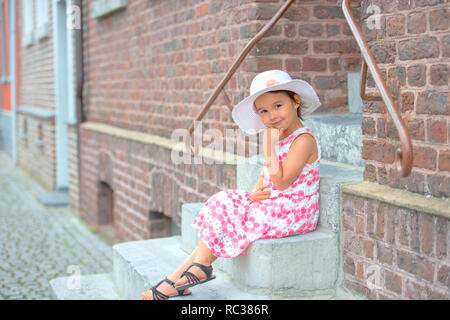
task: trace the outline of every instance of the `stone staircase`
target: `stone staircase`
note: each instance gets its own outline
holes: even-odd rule
[[[193,295],[173,299],[239,300],[258,299],[361,299],[352,295],[342,288],[343,275],[342,271],[341,232],[341,206],[340,185],[347,182],[361,181],[363,177],[361,150],[362,143],[360,114],[348,114],[346,115],[322,115],[310,116],[305,123],[313,132],[321,143],[322,155],[320,171],[320,215],[318,227],[315,231],[301,235],[295,235],[280,239],[260,239],[251,244],[247,249],[245,255],[230,259],[217,259],[213,264],[216,279],[192,289]],[[181,236],[120,243],[113,246],[113,259],[114,269],[112,274],[90,275],[81,277],[81,286],[76,289],[67,289],[67,278],[58,278],[50,281],[52,298],[57,299],[141,299],[141,293],[158,282],[184,261],[198,243],[197,232],[190,225],[205,203],[186,203],[182,207],[182,217]],[[262,169],[263,157],[258,156],[239,163],[237,167],[237,189],[251,191]]]

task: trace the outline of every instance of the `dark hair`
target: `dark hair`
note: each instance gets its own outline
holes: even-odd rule
[[[284,93],[288,95],[291,98],[292,102],[293,100],[296,104],[297,102],[294,97],[297,93],[293,92],[294,91],[284,90],[276,90],[274,91],[268,91],[271,93]],[[301,115],[301,103],[300,101],[300,105],[297,109],[297,115],[303,122],[303,119]]]

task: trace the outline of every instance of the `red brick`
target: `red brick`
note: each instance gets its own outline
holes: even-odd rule
[[[442,44],[442,53],[443,57],[450,57],[450,35],[445,35],[447,36],[444,36],[440,39]]]
[[[375,120],[371,117],[363,117],[361,128],[362,128],[362,134],[365,135],[374,136],[376,132],[375,125]]]
[[[441,86],[447,86],[449,81],[449,66],[446,64],[439,64],[435,65],[430,66],[430,82],[432,85]]]
[[[364,256],[369,259],[373,260],[374,258],[375,243],[373,240],[369,239],[363,239],[362,242],[364,252]]]
[[[338,24],[327,24],[326,27],[327,36],[329,37],[333,37],[338,35],[340,32],[340,25]]]
[[[436,120],[430,119],[428,120],[427,121],[427,141],[434,143],[439,143],[446,144],[447,142],[447,120]]]
[[[343,270],[345,274],[355,275],[355,269],[356,269],[354,260],[350,257],[347,255],[346,254],[344,261]]]
[[[209,13],[208,12],[209,5],[206,3],[207,4],[203,4],[195,8],[195,14],[197,18],[205,16]]]
[[[434,11],[430,11],[429,15],[430,31],[444,31],[449,29],[449,22],[450,20],[449,9],[445,7]]]
[[[422,12],[414,12],[407,15],[407,29],[408,33],[413,34],[418,34],[426,32],[427,28],[427,23],[426,14]]]
[[[400,295],[402,294],[403,280],[402,276],[388,270],[385,270],[385,285],[387,290],[394,292]]]
[[[356,228],[355,230],[357,234],[361,234],[365,233],[365,221],[364,217],[360,215],[356,215]]]
[[[365,274],[365,267],[363,262],[361,261],[357,261],[356,264],[356,276],[359,280],[364,281],[366,277]]]
[[[343,226],[345,229],[355,231],[355,213],[351,199],[346,199],[343,204],[342,220]]]
[[[437,197],[450,197],[450,178],[446,175],[445,175],[437,173],[432,175],[428,175],[427,180],[428,187],[430,191],[431,194]]]
[[[279,54],[290,54],[299,55],[306,54],[308,50],[308,40],[297,40],[281,39],[277,39],[263,38],[259,43],[255,45],[256,50],[255,55],[259,56]]]
[[[292,38],[296,36],[297,34],[296,25],[294,24],[286,24],[284,27],[284,35],[288,38]]]
[[[340,57],[338,58],[330,58],[329,61],[330,71],[333,72],[339,71],[352,72],[359,72],[361,68],[361,58],[357,57]]]
[[[424,37],[422,38],[416,38],[405,40],[400,41],[398,47],[399,59],[404,61],[405,60],[413,60],[429,58],[435,58],[439,57],[439,44],[437,39],[433,37]]]
[[[398,10],[408,10],[412,8],[412,1],[410,0],[398,0]]]
[[[434,221],[433,217],[427,214],[420,214],[420,234],[421,252],[425,254],[430,255],[433,253],[433,245],[435,241],[434,236]]]
[[[314,53],[323,54],[330,54],[328,53],[337,54],[337,53],[344,54],[355,54],[360,52],[357,43],[353,40],[343,40],[339,41],[335,40],[314,40],[313,45]]]
[[[438,167],[440,171],[450,171],[450,150],[442,150],[439,152],[439,156],[438,163],[439,163]]]
[[[407,112],[415,110],[414,109],[414,101],[415,97],[413,92],[406,92],[402,93],[401,112],[403,113]]]
[[[366,164],[364,172],[364,180],[367,181],[376,181],[376,168],[375,166],[370,164]]]
[[[408,84],[411,86],[424,86],[426,83],[426,66],[424,65],[416,65],[414,66],[408,67],[407,70]]]
[[[298,72],[302,70],[302,64],[300,58],[288,58],[290,59],[286,59],[285,63],[286,69],[285,67],[286,72]],[[267,69],[265,70],[269,70],[271,69]],[[275,69],[274,67],[273,69]]]
[[[386,26],[387,30],[387,35],[390,36],[400,36],[405,34],[405,17],[402,15],[396,15],[387,18]]]
[[[436,165],[437,153],[435,149],[431,147],[423,146],[413,146],[413,166],[427,169],[431,170],[435,170],[436,169]]]
[[[387,142],[382,141],[363,140],[363,144],[362,155],[363,159],[368,160],[373,160],[385,163],[391,163],[394,161],[394,157],[395,147]]]
[[[397,54],[396,44],[393,42],[387,42],[386,40],[386,42],[369,45],[371,51],[377,64],[392,64],[395,62]]]
[[[394,253],[392,248],[384,245],[380,243],[379,244],[377,247],[377,261],[385,265],[392,266],[393,262]]]
[[[319,19],[327,19],[344,18],[344,16],[341,8],[337,6],[326,6],[318,5],[314,7],[313,11],[314,17],[318,18]]]
[[[418,7],[433,6],[437,5],[440,1],[441,0],[416,0],[415,2],[415,6]]]
[[[401,269],[413,275],[417,275],[425,280],[432,282],[434,273],[434,267],[432,263],[428,260],[419,256],[406,251],[401,250],[397,250],[397,266]]]
[[[321,72],[326,71],[327,67],[327,60],[322,58],[318,58],[304,57],[303,60],[303,71],[316,71]]]
[[[323,25],[321,24],[302,24],[299,26],[298,33],[299,35],[303,37],[319,37],[322,35],[323,31]]]
[[[385,118],[377,118],[376,127],[377,137],[380,138],[385,138],[386,136],[386,122]]]
[[[450,265],[446,264],[444,264],[438,268],[437,275],[437,282],[447,287],[448,289],[450,286]]]
[[[417,100],[416,113],[419,114],[445,115],[448,115],[449,111],[448,98],[449,94],[444,92],[430,91],[426,91],[419,94]]]

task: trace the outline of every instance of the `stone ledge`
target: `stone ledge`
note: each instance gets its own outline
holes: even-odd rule
[[[171,150],[186,153],[187,150],[184,144],[180,141],[171,140],[167,138],[138,131],[126,129],[106,124],[91,122],[83,122],[81,125],[82,128],[108,135],[131,140],[146,144],[152,144]],[[209,148],[199,147],[199,156],[214,160],[216,163],[220,163],[236,165],[238,161],[245,161],[245,158],[228,152],[220,151]],[[195,159],[190,161],[195,164]]]
[[[121,9],[123,9],[127,7],[127,0],[97,0],[92,3],[91,8],[91,18],[100,18],[115,12]]]
[[[32,116],[46,120],[51,120],[55,118],[55,111],[53,110],[45,109],[40,107],[32,106],[21,105],[17,110],[18,113]]]
[[[443,199],[427,197],[426,196],[399,189],[396,189],[388,186],[366,181],[356,183],[349,183],[341,185],[341,191],[344,193],[381,201],[392,205],[426,213],[448,219],[450,219],[450,201]]]

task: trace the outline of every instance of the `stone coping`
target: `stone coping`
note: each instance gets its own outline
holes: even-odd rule
[[[18,114],[19,113],[28,115],[47,120],[50,120],[55,118],[55,111],[53,110],[43,108],[34,106],[22,105],[17,109]]]
[[[81,128],[121,138],[135,141],[146,144],[153,144],[170,150],[186,152],[186,148],[184,144],[178,141],[175,141],[167,138],[138,131],[120,128],[111,125],[93,122],[84,122],[81,124]],[[216,161],[216,163],[220,163],[236,165],[241,160],[245,160],[246,158],[237,155],[222,151],[218,151],[210,148],[200,147],[199,150],[199,155],[203,158],[207,158]],[[195,161],[190,161],[194,164],[195,164]]]
[[[355,183],[346,183],[341,186],[341,191],[344,193],[377,200],[396,206],[426,213],[448,219],[450,219],[450,201],[445,199],[439,198],[429,197],[420,194],[414,193],[404,190],[393,188],[389,186],[367,181]]]
[[[91,4],[90,8],[91,18],[100,18],[106,16],[115,12],[119,10],[124,9],[127,7],[127,0],[96,0]]]

